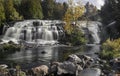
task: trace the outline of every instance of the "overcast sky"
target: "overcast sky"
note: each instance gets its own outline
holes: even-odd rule
[[[84,4],[89,1],[91,3],[97,7],[98,9],[102,8],[100,7],[104,5],[104,0],[74,0],[75,2],[80,1]],[[69,0],[57,0],[55,1],[62,2],[67,1]]]

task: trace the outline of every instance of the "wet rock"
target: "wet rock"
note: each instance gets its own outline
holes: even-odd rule
[[[7,76],[8,72],[7,71],[7,67],[9,67],[5,64],[0,64],[0,76]]]
[[[118,58],[115,58],[109,61],[112,62],[120,62],[120,57],[116,57]]]
[[[17,70],[15,68],[11,68],[10,67],[9,72],[11,76],[15,76]]]
[[[81,63],[82,61],[77,55],[73,54],[72,54],[70,55],[69,55],[67,60],[71,62],[77,63]]]
[[[8,44],[16,44],[12,41],[9,41]]]
[[[69,61],[65,61],[62,63],[58,62],[54,62],[52,66],[53,67],[55,68],[51,68],[51,70],[55,69],[54,70],[56,69],[57,75],[68,74],[74,74],[74,75],[84,69],[79,65],[74,63],[74,62]]]
[[[101,70],[98,68],[86,68],[88,69],[84,69],[84,70],[80,72],[78,76],[100,76],[101,74]]]
[[[41,54],[46,54],[47,52],[46,51],[42,51]]]
[[[89,60],[92,59],[90,56],[84,55],[83,56],[85,60]]]
[[[120,57],[116,57],[118,58],[115,58],[109,61],[112,63],[112,67],[116,72],[120,72]]]
[[[0,67],[0,69],[6,69],[8,66],[5,64],[1,64]]]
[[[94,62],[95,64],[95,60],[89,56],[85,55],[79,55],[79,58],[82,60],[81,65],[83,68],[88,68],[92,66],[93,64]]]
[[[34,74],[36,74],[36,76],[44,76],[48,74],[48,70],[49,70],[48,66],[44,65],[40,65],[40,66],[33,68],[32,69]]]

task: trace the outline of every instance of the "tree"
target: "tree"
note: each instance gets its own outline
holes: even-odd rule
[[[55,1],[53,0],[43,0],[42,2],[42,6],[44,10],[43,9],[44,19],[53,19],[54,15],[53,17],[54,9]]]
[[[3,0],[0,0],[0,34],[2,34],[3,23],[5,20],[5,12],[3,4]]]
[[[85,6],[85,10],[86,9],[84,16],[83,14],[83,20],[85,16],[86,18],[86,20],[90,20],[95,21],[100,20],[98,8],[97,10],[97,7],[92,4],[91,5],[88,1]]]
[[[68,4],[65,2],[63,3],[64,9],[64,14],[65,14],[68,8]]]
[[[42,19],[43,18],[43,14],[41,4],[41,0],[22,0],[21,3],[21,7],[22,7],[21,11],[21,15],[22,13],[25,19]]]
[[[54,7],[53,14],[54,19],[61,20],[62,20],[66,11],[68,7],[68,6],[64,1],[63,5],[62,3],[55,3]]]
[[[66,33],[66,37],[68,37],[64,40],[67,42],[71,44],[72,45],[80,45],[85,43],[86,41],[82,32],[80,31],[78,26],[76,26],[76,23],[79,17],[81,17],[84,13],[85,10],[83,6],[79,3],[76,5],[73,3],[73,0],[69,0],[69,6],[66,12],[63,20],[64,20],[66,24],[65,23],[65,28],[64,26]]]
[[[81,17],[84,13],[85,9],[81,4],[75,5],[73,1],[74,0],[69,0],[69,6],[67,10],[63,19],[66,23],[65,27],[65,31],[66,30],[68,34],[71,34],[73,29],[71,25],[71,22],[76,22],[80,16]]]
[[[16,11],[20,13],[20,8],[21,10],[20,4],[21,6],[21,0],[13,0],[14,8],[15,6]]]
[[[20,20],[22,19],[22,15],[21,17],[19,14],[14,7],[13,2],[13,0],[4,0],[5,13],[5,14],[7,21]]]
[[[3,2],[4,1],[0,0],[0,27],[2,23],[5,19],[5,10],[4,9]]]
[[[115,21],[116,23],[112,25],[112,28],[108,27],[107,26],[108,30],[107,30],[110,35],[111,40],[112,38],[113,40],[115,35],[116,37],[115,38],[118,38],[120,37],[120,29],[119,31],[120,27],[120,12],[119,14],[120,10],[120,0],[106,0],[105,3],[106,4],[102,7],[101,12],[102,21],[104,25],[107,25]],[[117,30],[113,31],[113,26],[115,30],[116,29]]]

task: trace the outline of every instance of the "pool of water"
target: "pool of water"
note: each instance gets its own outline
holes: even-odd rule
[[[74,54],[86,54],[92,57],[97,57],[97,55],[95,53],[100,51],[100,45],[90,44],[92,45],[87,45],[72,47],[62,45],[48,46],[41,46],[33,48],[21,48],[21,51],[17,51],[13,53],[8,54],[3,57],[0,57],[1,62],[0,63],[4,63],[9,65],[11,64],[15,64],[13,63],[19,64],[24,68],[29,68],[42,64],[50,65],[48,64],[52,61],[63,61],[69,56],[67,55]]]

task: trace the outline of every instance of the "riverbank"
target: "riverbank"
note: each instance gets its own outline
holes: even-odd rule
[[[103,60],[99,58],[93,58],[89,56],[85,55],[78,55],[73,54],[69,55],[67,59],[65,61],[61,62],[52,61],[49,65],[45,65],[50,69],[46,71],[48,71],[48,76],[51,76],[51,74],[51,73],[53,74],[57,74],[57,76],[59,75],[60,76],[66,75],[65,76],[68,74],[71,76],[87,76],[85,75],[90,76],[110,76],[110,74],[114,73],[110,65],[108,64],[110,63],[105,61],[107,60]],[[10,71],[14,71],[14,72],[16,75],[19,71],[19,75],[20,73],[23,74],[19,76],[30,76],[28,75],[35,76],[31,74],[33,73],[33,72],[32,68],[35,68],[43,65],[45,64],[40,64],[36,66],[30,68],[28,69],[21,69],[24,68],[19,65],[18,64],[14,65],[14,66],[10,68],[11,67],[5,67],[8,65],[0,65],[0,67],[2,66],[3,68],[0,68],[2,72],[2,70],[7,70],[7,73],[10,73]],[[38,74],[41,71],[37,71]],[[55,68],[59,68],[57,69],[55,71]],[[8,75],[6,76],[12,76],[10,75],[6,74]],[[1,74],[3,73],[1,72],[0,72]],[[80,67],[78,68],[75,67]],[[52,75],[53,76],[54,76],[56,75]],[[76,73],[77,71],[77,75]],[[69,67],[70,66],[72,67]],[[29,72],[30,71],[32,72]]]
[[[83,68],[83,70],[79,73],[90,70],[92,69],[93,70],[92,73],[93,73],[92,76],[93,76],[94,72],[96,74],[101,73],[99,74],[105,76],[105,75],[109,76],[112,73],[114,73],[114,71],[113,67],[110,66],[112,66],[109,61],[105,60],[106,59],[102,59],[99,57],[99,53],[101,50],[101,45],[91,44],[86,44],[88,45],[80,46],[74,46],[74,47],[58,45],[50,46],[40,46],[32,48],[28,47],[24,48],[22,47],[20,51],[17,51],[13,53],[10,50],[8,54],[9,55],[5,55],[5,58],[2,58],[4,62],[1,61],[1,64],[7,64],[8,66],[8,70],[12,68],[16,69],[16,65],[17,66],[21,67],[20,70],[28,74],[30,74],[25,71],[31,70],[31,68],[37,67],[41,65],[45,65],[49,67],[50,70],[50,63],[52,62],[56,62],[56,61],[64,66],[67,65],[67,66],[72,64],[72,65],[76,66],[76,62],[75,64],[73,63],[77,61],[74,61],[70,62],[67,60],[69,56],[73,54],[77,56],[78,56],[79,59],[82,60],[80,63],[77,63],[79,66]],[[9,61],[9,63],[6,63],[6,61]],[[87,62],[85,62],[86,60],[87,58]],[[93,68],[97,68],[97,72],[96,69]],[[74,57],[73,59],[75,59]],[[74,74],[73,76],[75,76]]]

